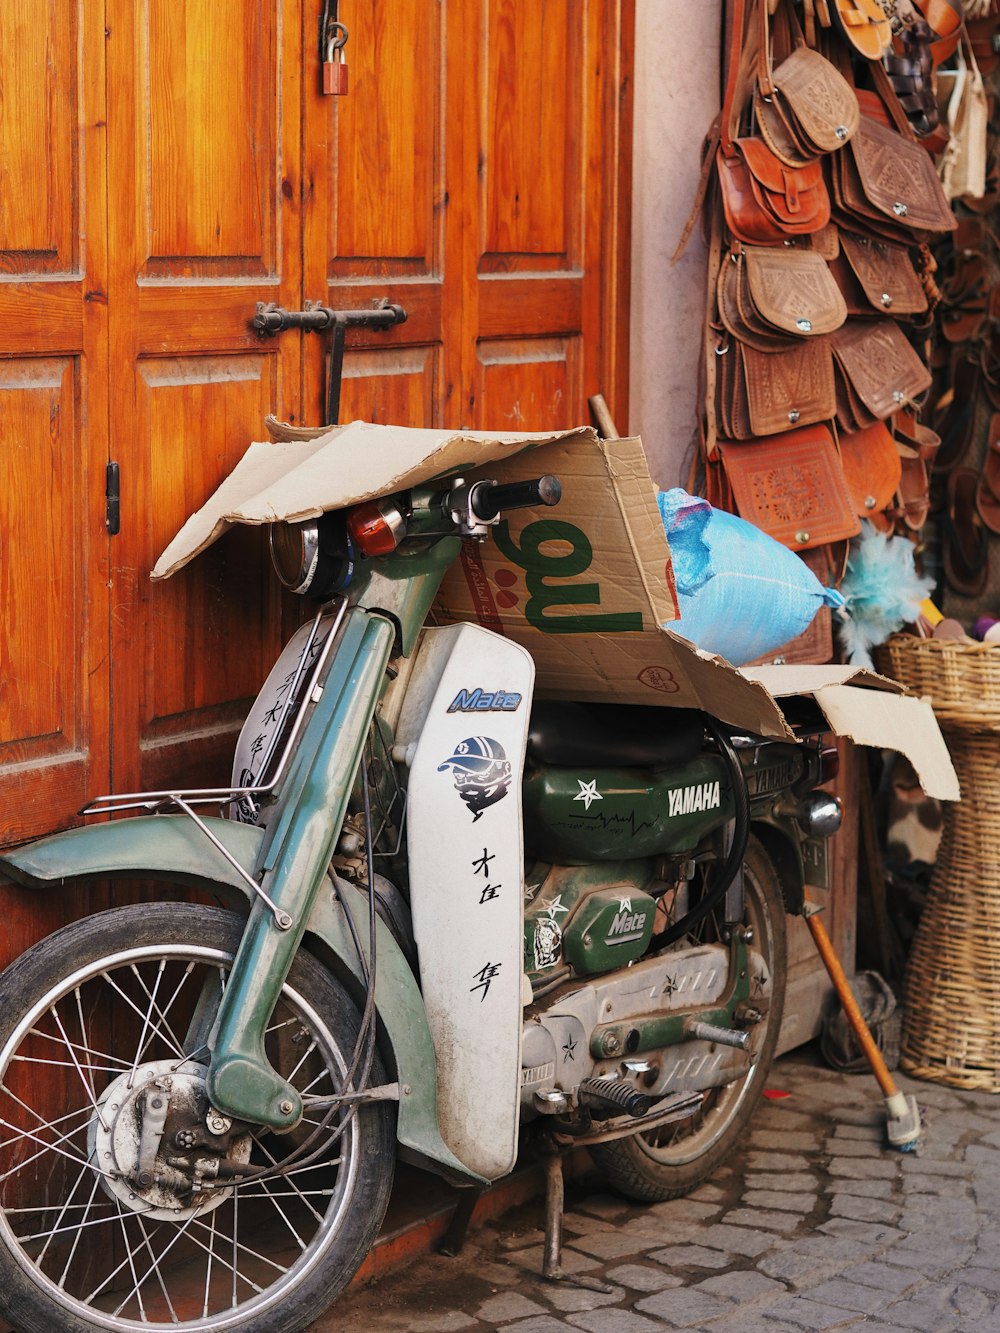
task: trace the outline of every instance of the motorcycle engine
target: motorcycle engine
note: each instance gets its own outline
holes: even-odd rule
[[[629,865],[634,877],[614,873],[625,868],[607,864],[590,867],[535,867],[535,876],[529,875],[526,893],[524,935],[524,968],[536,990],[568,971],[577,976],[592,976],[619,968],[640,959],[649,947],[653,931],[657,902],[634,878],[635,863]],[[540,883],[531,883],[541,873]]]

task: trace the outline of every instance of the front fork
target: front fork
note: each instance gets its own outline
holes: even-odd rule
[[[312,710],[268,827],[254,875],[280,913],[273,913],[259,898],[251,911],[222,1000],[213,1037],[207,1087],[212,1104],[231,1117],[261,1124],[278,1131],[290,1129],[303,1114],[300,1093],[272,1069],[263,1046],[266,1030],[334,853],[382,686],[394,638],[394,626],[386,619],[355,607],[346,617],[329,672],[302,705]]]

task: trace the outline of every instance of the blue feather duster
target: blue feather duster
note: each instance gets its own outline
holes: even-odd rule
[[[846,573],[840,589],[847,603],[837,630],[850,664],[869,667],[873,665],[869,649],[886,641],[891,634],[918,618],[920,604],[933,590],[934,580],[917,574],[914,564],[912,543],[901,537],[889,537],[877,531],[868,522],[863,522],[861,535],[852,541]]]

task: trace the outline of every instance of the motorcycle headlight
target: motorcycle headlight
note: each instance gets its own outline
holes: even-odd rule
[[[269,542],[272,562],[280,582],[292,592],[323,600],[342,590],[349,584],[354,568],[353,552],[346,530],[343,517],[340,513],[327,513],[318,518],[296,523],[281,522],[270,525]]]

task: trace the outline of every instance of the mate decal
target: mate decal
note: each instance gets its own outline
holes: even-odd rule
[[[462,712],[500,711],[505,712],[516,711],[522,700],[521,693],[511,693],[501,690],[488,692],[477,686],[470,691],[461,688],[447,709],[447,713]]]

